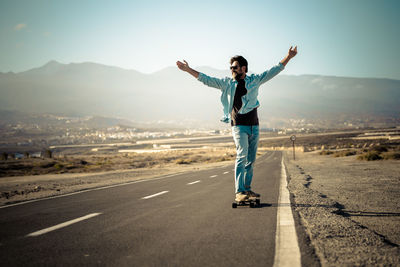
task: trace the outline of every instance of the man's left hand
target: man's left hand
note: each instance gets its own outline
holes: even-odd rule
[[[297,47],[296,45],[294,49],[292,49],[292,46],[291,46],[288,53],[289,58],[294,58],[292,57],[296,56],[297,52]]]

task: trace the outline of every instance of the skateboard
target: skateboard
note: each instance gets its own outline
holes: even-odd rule
[[[232,208],[237,208],[239,206],[249,206],[251,208],[259,207],[260,205],[260,198],[258,197],[251,197],[243,201],[236,201],[232,203]]]

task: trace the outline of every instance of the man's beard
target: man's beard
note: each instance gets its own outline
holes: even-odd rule
[[[235,72],[233,74],[233,78],[237,81],[239,81],[241,78],[242,74]]]

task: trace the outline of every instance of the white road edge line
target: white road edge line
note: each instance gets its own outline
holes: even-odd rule
[[[214,175],[210,176],[210,178],[213,178],[219,176],[217,175]]]
[[[170,191],[164,191],[151,195],[144,197],[141,198],[143,199],[147,199],[155,197],[169,192]]]
[[[222,174],[226,174],[230,172],[228,171],[227,171]]]
[[[277,224],[275,246],[276,246],[275,253],[274,262],[273,267],[287,266],[294,267],[301,266],[301,256],[297,238],[296,230],[290,203],[290,196],[289,192],[287,188],[287,178],[284,161],[283,160],[283,156],[282,154],[281,169],[281,179],[279,193],[277,216]]]
[[[186,184],[189,185],[195,184],[200,182],[200,180],[199,180],[189,183]]]
[[[37,231],[26,235],[26,237],[33,237],[48,233],[49,232],[65,227],[78,222],[94,217],[99,215],[103,213],[93,213],[85,216],[68,221],[54,226]]]

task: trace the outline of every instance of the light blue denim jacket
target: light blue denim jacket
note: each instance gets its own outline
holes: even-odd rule
[[[256,74],[246,75],[245,79],[245,85],[247,92],[242,98],[242,106],[238,113],[245,114],[249,112],[260,105],[258,99],[258,91],[260,86],[278,74],[284,69],[284,65],[280,62],[279,64],[264,72],[260,74]],[[221,101],[223,106],[223,110],[224,114],[221,120],[222,122],[229,123],[230,121],[230,114],[232,110],[233,106],[234,97],[237,85],[238,82],[232,78],[227,77],[223,78],[217,78],[208,76],[203,73],[199,73],[198,80],[202,82],[206,85],[212,87],[220,89],[222,92],[221,97]]]

